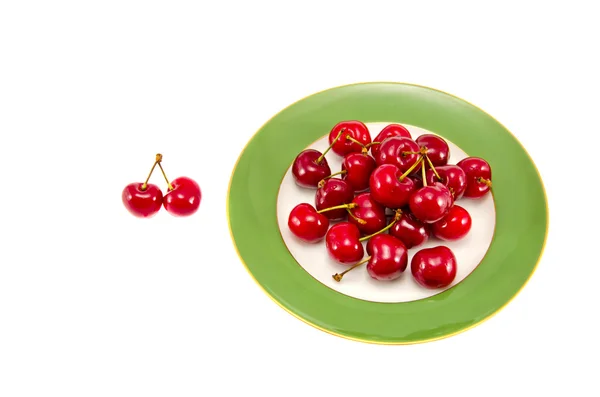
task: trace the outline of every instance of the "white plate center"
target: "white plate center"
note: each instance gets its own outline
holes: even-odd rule
[[[437,294],[459,283],[475,269],[484,257],[492,241],[495,224],[495,209],[492,194],[487,194],[483,199],[473,200],[462,198],[456,204],[463,207],[470,213],[472,220],[472,227],[468,235],[456,242],[445,242],[431,237],[427,243],[409,250],[409,262],[406,270],[399,279],[392,281],[376,281],[369,276],[364,265],[346,274],[341,282],[334,281],[331,275],[344,271],[347,267],[330,259],[325,246],[325,241],[315,244],[307,244],[297,239],[289,230],[287,224],[289,213],[299,203],[309,203],[314,206],[316,190],[302,188],[296,185],[293,178],[290,165],[280,187],[277,203],[277,214],[280,231],[287,248],[298,263],[312,276],[320,282],[341,293],[359,299],[378,302],[407,302],[426,298]],[[431,290],[423,288],[415,282],[410,271],[410,261],[413,255],[421,249],[437,246],[444,245],[450,248],[457,258],[457,274],[453,283],[445,289]],[[455,164],[468,155],[456,145],[446,139],[450,148],[450,157],[449,164]],[[342,158],[331,150],[326,156],[332,172],[340,171]],[[328,131],[324,137],[308,147],[322,152],[328,148]],[[390,123],[367,123],[372,139],[376,137],[383,128]],[[405,124],[415,140],[420,135],[433,132]],[[477,156],[477,152],[470,155]]]

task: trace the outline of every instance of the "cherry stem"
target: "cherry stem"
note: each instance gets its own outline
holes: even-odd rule
[[[441,181],[442,179],[436,170],[432,162],[428,156],[426,154],[425,157],[430,167],[434,173],[437,178]]]
[[[371,147],[372,146],[376,145],[380,145],[382,143],[380,142],[370,142],[372,143],[367,143],[369,144],[365,145],[365,149],[366,147],[367,149]]]
[[[364,144],[350,136],[351,135],[346,135],[346,140],[348,140],[359,145],[363,148],[367,147]]]
[[[340,282],[345,274],[354,269],[365,263],[367,263],[370,259],[370,257],[367,258],[355,264],[351,267],[347,269],[341,273],[337,273],[332,276],[335,281]]]
[[[324,178],[318,183],[319,187],[321,187],[324,183],[326,180],[338,175],[343,175],[347,173],[347,171],[345,170],[341,170],[341,171],[334,173]]]
[[[352,218],[360,224],[362,225],[366,224],[366,221],[362,219],[357,217],[351,212],[350,208],[348,208],[347,211],[350,217]]]
[[[158,165],[161,171],[166,182],[167,182],[168,188],[169,191],[173,190],[173,186],[170,183],[164,171],[160,162],[159,160]],[[161,158],[162,160],[162,155]]]
[[[355,208],[359,205],[355,203],[350,203],[348,204],[344,204],[328,208],[327,208],[317,211],[317,213],[321,213],[333,210],[342,209],[350,209]]]
[[[479,179],[477,179],[479,183],[483,183],[490,187],[492,186],[492,184],[491,180],[480,177],[477,178]]]
[[[410,155],[415,154],[426,155],[427,153],[427,148],[422,146],[418,152],[408,151],[402,152],[402,156]]]
[[[331,144],[324,152],[315,162],[316,164],[320,164],[323,160],[325,157],[325,156],[331,149],[339,139],[344,131],[345,131],[345,128],[342,128],[336,137],[332,142]]]
[[[427,186],[426,175],[425,167],[425,163],[423,160],[422,165],[422,174],[423,186]]]
[[[383,233],[393,227],[393,226],[400,218],[402,214],[402,210],[397,210],[395,214],[394,220],[387,225],[387,226],[376,232],[370,235],[365,236],[359,239],[360,243],[361,242],[365,241],[379,234]]]
[[[162,154],[158,153],[160,154],[156,154],[155,161],[145,181],[142,185],[141,190],[144,191],[147,189],[148,182],[157,164],[159,164],[162,160]]]
[[[423,161],[423,157],[420,157],[417,162],[416,162],[403,174],[399,177],[399,181],[401,182],[417,168],[419,164],[421,164]]]

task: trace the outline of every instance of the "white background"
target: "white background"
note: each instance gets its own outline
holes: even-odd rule
[[[194,396],[261,395],[265,396],[518,395],[550,392],[582,396],[595,394],[598,347],[598,207],[595,163],[598,152],[598,97],[600,64],[595,56],[600,32],[591,1],[551,2],[285,1],[191,2],[125,1],[5,1],[0,2],[0,158],[3,193],[0,197],[0,396]],[[467,99],[497,118],[519,138],[536,162],[545,181],[550,207],[550,233],[539,269],[523,292],[497,316],[468,332],[438,342],[400,347],[360,344],[323,333],[290,316],[265,296],[240,264],[229,238],[225,208],[228,179],[241,149],[262,124],[287,105],[317,91],[339,85],[367,81],[402,81],[434,87]],[[198,214],[178,220],[162,213],[148,222],[130,217],[120,202],[121,189],[130,182],[143,181],[157,151],[163,153],[165,170],[171,178],[185,174],[198,180],[205,194]]]

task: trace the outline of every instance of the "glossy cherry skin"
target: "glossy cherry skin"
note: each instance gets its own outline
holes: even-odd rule
[[[418,153],[420,149],[416,142],[409,138],[405,137],[391,137],[386,139],[379,145],[380,147],[377,157],[375,158],[377,165],[390,164],[396,165],[402,172],[406,171],[419,160],[420,156],[419,154],[408,154],[411,153]],[[420,168],[416,167],[415,172]]]
[[[170,184],[174,188],[165,194],[163,202],[164,208],[171,214],[177,216],[188,216],[194,214],[198,209],[202,198],[200,186],[193,179],[186,177],[180,177],[172,180]]]
[[[364,254],[364,249],[362,244],[360,241],[360,231],[355,225],[348,222],[340,222],[329,229],[326,236],[326,248],[331,258],[336,261],[343,264],[355,264],[363,258]]]
[[[357,218],[364,220],[364,224],[359,223],[357,220],[350,216],[348,219],[349,222],[357,226],[361,233],[365,235],[373,234],[384,228],[387,224],[387,218],[385,212],[385,207],[374,200],[370,193],[362,193],[353,198],[353,203],[357,203],[357,207],[350,210],[353,215]]]
[[[375,169],[370,178],[370,192],[373,199],[385,207],[396,209],[403,207],[407,205],[412,194],[415,190],[415,186],[414,182],[411,178],[405,177],[401,182],[399,178],[404,174],[394,164],[384,164]]]
[[[414,255],[411,261],[411,272],[414,278],[421,286],[431,289],[443,288],[448,286],[454,281],[457,271],[457,264],[455,256],[451,250],[445,246],[438,246],[431,248],[426,248],[419,251]]]
[[[371,256],[367,265],[367,272],[373,279],[389,281],[399,278],[406,269],[408,264],[408,251],[402,241],[388,234],[380,234],[371,238],[367,244],[367,253]]]
[[[425,134],[420,136],[416,139],[416,143],[421,147],[427,147],[427,155],[435,167],[442,166],[447,164],[450,156],[450,151],[447,142],[443,139],[435,135],[431,134]],[[426,168],[430,167],[429,166],[428,162],[426,162]]]
[[[336,143],[333,145],[331,150],[335,153],[341,156],[345,156],[350,153],[360,153],[364,147],[352,141],[347,139],[347,135],[351,137],[364,145],[371,143],[371,137],[367,126],[362,122],[354,120],[349,121],[344,121],[337,124],[333,127],[329,135],[329,144],[331,145],[340,132],[343,130],[342,134]]]
[[[389,232],[389,234],[402,241],[408,249],[419,246],[428,241],[430,234],[430,229],[429,225],[419,221],[411,214],[407,212],[403,212],[399,219],[392,227]]]
[[[425,186],[418,190],[410,197],[409,202],[410,212],[419,220],[426,223],[433,223],[438,221],[444,217],[448,212],[453,204],[451,193],[447,187],[441,183],[436,182],[432,185]]]
[[[460,206],[454,205],[449,211],[447,215],[439,221],[432,224],[431,228],[434,236],[439,239],[447,241],[455,241],[461,239],[467,235],[471,228],[472,222],[470,215],[467,210]]]
[[[355,192],[360,192],[369,188],[369,179],[371,174],[376,167],[375,160],[367,154],[359,153],[351,153],[344,157],[341,167],[341,169],[346,171],[346,173],[342,175],[342,179],[349,183]]]
[[[315,197],[315,206],[318,211],[336,206],[350,203],[354,198],[354,191],[346,181],[336,178],[331,178],[324,181],[322,185],[317,190]],[[331,220],[339,220],[347,218],[347,209],[335,209],[337,210],[326,211],[321,214]]]
[[[331,175],[331,170],[325,157],[318,164],[317,161],[323,153],[313,149],[307,149],[298,154],[293,163],[292,168],[292,174],[297,185],[307,188],[316,188],[319,182],[326,177]]]
[[[390,124],[383,128],[373,141],[381,143],[386,139],[390,137],[406,137],[412,139],[410,132],[404,126],[397,124]],[[372,156],[376,158],[378,154],[380,149],[379,145],[374,145],[370,148]]]
[[[329,219],[322,214],[319,214],[313,206],[307,203],[301,203],[292,209],[289,215],[288,222],[288,227],[293,234],[302,241],[309,243],[315,243],[321,241],[325,236],[329,227]]]
[[[491,167],[485,160],[477,157],[467,157],[456,164],[465,171],[467,182],[467,186],[463,196],[469,198],[474,198],[474,199],[483,197],[490,189],[491,179]]]
[[[447,165],[443,166],[435,167],[435,169],[441,178],[441,182],[432,170],[428,169],[426,173],[426,179],[429,185],[435,182],[440,182],[447,186],[452,194],[454,199],[457,200],[461,198],[466,190],[467,184],[466,174],[463,169],[456,165]]]
[[[122,200],[124,205],[131,214],[140,218],[149,218],[155,215],[160,209],[163,204],[163,194],[159,187],[153,184],[147,184],[146,189],[142,190],[143,183],[132,183],[127,185],[122,192]]]

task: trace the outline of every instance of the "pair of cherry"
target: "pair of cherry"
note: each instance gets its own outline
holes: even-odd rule
[[[154,216],[163,206],[169,214],[180,217],[191,215],[197,211],[199,207],[201,199],[201,190],[197,182],[190,178],[185,176],[173,179],[170,183],[162,167],[162,154],[157,154],[154,163],[148,176],[145,182],[135,182],[126,186],[122,192],[122,200],[125,207],[132,215],[142,218],[148,218]],[[158,165],[168,186],[168,191],[164,196],[161,189],[156,185],[148,183],[154,169]]]

